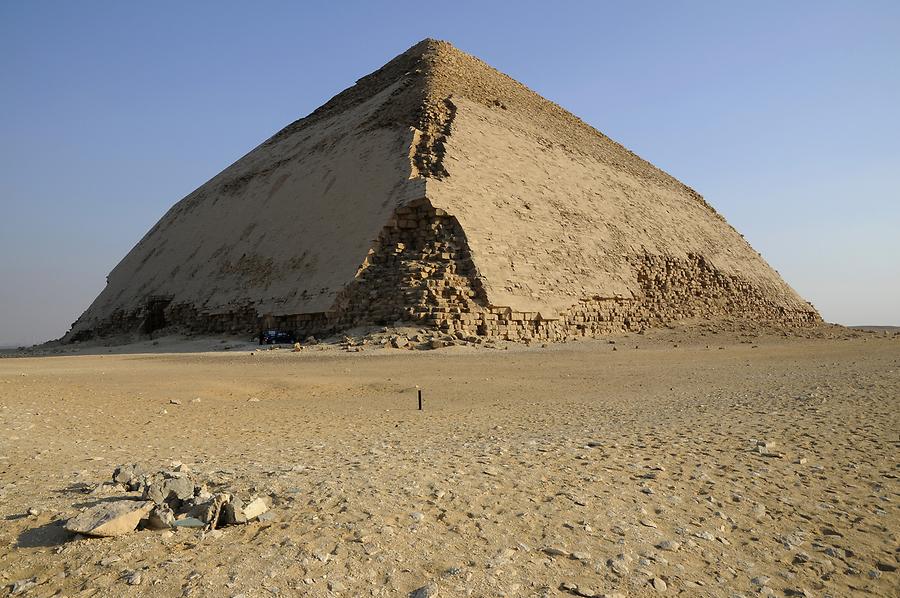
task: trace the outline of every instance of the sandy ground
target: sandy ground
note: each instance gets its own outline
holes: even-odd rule
[[[900,411],[900,337],[860,333],[841,340],[713,336],[682,343],[662,335],[509,350],[462,346],[420,353],[393,349],[236,352],[183,353],[84,355],[0,360],[0,596],[12,592],[14,582],[34,580],[24,596],[403,596],[430,583],[440,596],[674,595],[691,596],[897,596]],[[136,461],[155,469],[181,460],[215,484],[270,497],[276,520],[208,531],[140,532],[114,539],[72,539],[61,523],[100,498],[84,492],[109,477],[115,465]],[[425,410],[416,411],[415,385],[424,388]]]

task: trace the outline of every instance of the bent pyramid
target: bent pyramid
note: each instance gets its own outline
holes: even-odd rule
[[[539,338],[551,340],[649,327],[684,318],[749,318],[793,325],[816,323],[821,318],[700,195],[531,90],[445,42],[425,39],[304,118],[292,123],[172,207],[109,275],[107,286],[67,334],[67,340],[177,326],[203,332],[256,331],[262,326],[290,329],[301,335],[328,333],[358,325],[409,321],[451,332],[518,339]]]

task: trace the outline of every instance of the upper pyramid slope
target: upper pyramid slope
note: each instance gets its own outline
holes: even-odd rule
[[[111,272],[105,289],[75,324],[68,338],[145,326],[152,301],[165,306],[167,322],[183,322],[215,316],[246,323],[261,315],[334,314],[348,306],[348,289],[364,285],[366,267],[387,250],[403,256],[409,243],[387,248],[398,212],[423,203],[454,220],[445,227],[418,221],[415,225],[457,231],[439,244],[460,249],[471,263],[451,270],[472,271],[471,285],[480,310],[504,308],[545,319],[564,318],[579,302],[607,298],[628,299],[635,305],[685,303],[716,280],[706,300],[718,304],[717,312],[746,311],[755,303],[764,304],[764,313],[804,314],[800,320],[819,317],[697,193],[528,88],[446,42],[425,39],[303,118],[290,124],[175,205]],[[714,312],[704,309],[653,310],[655,321]]]
[[[440,137],[449,117],[449,110],[445,103],[446,98],[462,97],[486,107],[508,109],[572,151],[584,154],[639,176],[679,188],[703,203],[702,197],[679,181],[609,138],[563,108],[477,58],[458,49],[446,41],[426,38],[392,60],[376,71],[358,80],[355,85],[340,93],[309,115],[290,124],[272,138],[273,142],[322,120],[333,117],[391,88],[391,99],[367,124],[367,128],[413,127],[434,137]],[[423,170],[421,174],[426,177],[436,175],[433,171]]]

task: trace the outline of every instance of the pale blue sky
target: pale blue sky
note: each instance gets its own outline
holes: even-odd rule
[[[844,324],[900,324],[900,2],[476,2],[91,2],[7,2],[0,3],[0,345],[37,342],[62,335],[102,288],[109,271],[171,205],[289,122],[305,114],[424,37],[446,39],[536,90],[702,193],[826,319]]]

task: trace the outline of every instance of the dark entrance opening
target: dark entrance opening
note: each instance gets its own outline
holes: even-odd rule
[[[142,327],[144,333],[149,334],[166,326],[165,308],[168,306],[172,299],[170,297],[152,296],[147,301],[147,313]]]

